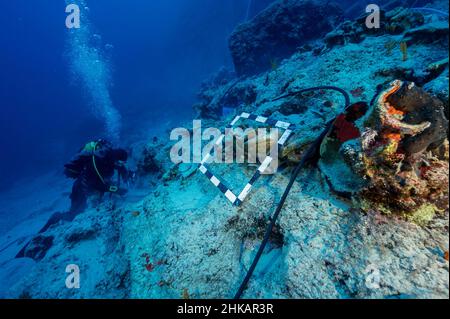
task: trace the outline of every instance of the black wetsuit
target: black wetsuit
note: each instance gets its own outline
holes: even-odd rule
[[[122,194],[122,190],[111,188],[110,180],[114,175],[116,169],[120,177],[126,182],[129,175],[128,171],[122,163],[127,160],[127,153],[125,150],[112,148],[108,142],[104,141],[98,143],[94,150],[81,150],[69,163],[65,165],[65,173],[67,177],[75,179],[70,197],[71,199],[71,207],[69,212],[59,213],[61,212],[54,213],[47,222],[45,226],[39,231],[39,234],[46,232],[51,226],[61,221],[71,221],[86,208],[88,196],[95,192],[99,193],[103,196],[104,192],[110,192],[113,190]],[[35,258],[32,252],[27,252],[27,248],[33,240],[24,246],[22,250],[16,255],[16,258],[28,257]]]
[[[127,159],[127,153],[125,150],[112,148],[110,143],[103,141],[98,143],[98,149],[88,151],[83,149],[68,163],[64,165],[65,169],[65,176],[75,179],[70,197],[71,199],[71,209],[67,212],[58,212],[53,214],[39,233],[44,233],[51,226],[61,221],[71,221],[86,208],[89,195],[98,192],[102,197],[104,193],[111,192],[112,183],[110,181],[116,169],[122,180],[127,181],[129,173],[123,164]],[[118,193],[123,193],[123,190],[116,189]],[[22,252],[18,254],[19,258]]]
[[[106,192],[110,192],[110,180],[113,176],[116,169],[120,177],[126,181],[128,176],[128,171],[120,162],[127,159],[117,155],[126,151],[118,149],[114,149],[109,146],[104,146],[95,152],[81,151],[72,161],[65,165],[65,172],[68,177],[76,178],[72,188],[71,199],[71,206],[70,213],[77,214],[83,211],[86,207],[87,200],[88,196],[94,192],[98,192],[102,195]]]

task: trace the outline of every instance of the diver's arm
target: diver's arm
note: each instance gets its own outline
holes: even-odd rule
[[[120,177],[126,183],[127,183],[130,176],[130,172],[129,171],[126,167],[125,164],[121,163],[117,163],[115,167]]]

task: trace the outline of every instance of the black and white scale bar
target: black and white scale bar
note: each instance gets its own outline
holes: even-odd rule
[[[235,125],[240,119],[247,119],[277,127],[277,128],[286,129],[292,128],[295,126],[290,123],[282,121],[270,119],[266,117],[262,116],[260,116],[244,112],[240,115],[236,116],[230,124],[231,127]]]
[[[239,195],[235,195],[221,180],[209,171],[206,165],[207,162],[211,157],[210,153],[202,159],[199,169],[211,182],[215,187],[219,189],[232,204],[239,205],[243,202],[250,192],[254,184],[270,165],[273,160],[273,158],[269,156],[266,157],[250,180],[243,189]],[[283,134],[279,139],[277,144],[282,147],[291,135],[295,127],[291,124],[286,122],[270,119],[266,117],[243,112],[241,115],[236,116],[230,124],[231,128],[241,119],[247,119],[277,127],[285,130]],[[222,143],[226,135],[221,135],[214,143],[218,145]]]
[[[208,170],[204,164],[199,165],[199,170],[210,180],[212,184],[220,190],[232,204],[240,204],[236,195],[222,182]]]

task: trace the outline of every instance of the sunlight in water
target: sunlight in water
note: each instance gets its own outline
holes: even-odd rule
[[[118,140],[120,135],[121,119],[119,111],[114,107],[109,90],[112,83],[111,78],[109,62],[104,55],[103,49],[101,46],[101,38],[98,34],[94,34],[88,18],[89,10],[85,0],[66,0],[66,4],[76,4],[80,7],[81,15],[81,23],[79,29],[70,29],[68,39],[68,55],[73,76],[82,83],[91,100],[92,108],[95,116],[104,122],[106,133],[108,138],[114,141]]]

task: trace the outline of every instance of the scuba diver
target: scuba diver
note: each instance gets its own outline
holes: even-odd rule
[[[70,162],[64,165],[64,174],[69,178],[75,179],[70,197],[71,201],[70,211],[62,213],[58,212],[52,215],[44,227],[39,232],[39,234],[44,233],[51,226],[61,221],[73,221],[77,215],[83,212],[87,206],[87,200],[90,195],[97,194],[102,198],[105,193],[123,195],[127,193],[127,189],[120,187],[121,179],[126,183],[134,177],[134,173],[128,170],[125,165],[128,158],[128,154],[126,150],[119,148],[114,148],[112,144],[105,140],[102,139],[86,144]],[[16,258],[26,257],[26,250],[29,243],[17,254]],[[110,180],[113,178],[115,171],[117,171],[118,180],[115,184]]]
[[[88,195],[93,192],[98,192],[102,196],[108,192],[114,194],[125,195],[126,189],[120,188],[120,179],[127,183],[132,174],[125,166],[128,156],[127,150],[118,148],[114,148],[110,142],[100,139],[100,140],[86,144],[70,162],[64,165],[65,169],[64,172],[67,177],[75,179],[70,197],[71,199],[71,205],[70,212],[77,214],[83,211],[86,208]],[[119,177],[117,184],[112,183],[111,180],[116,169]]]

